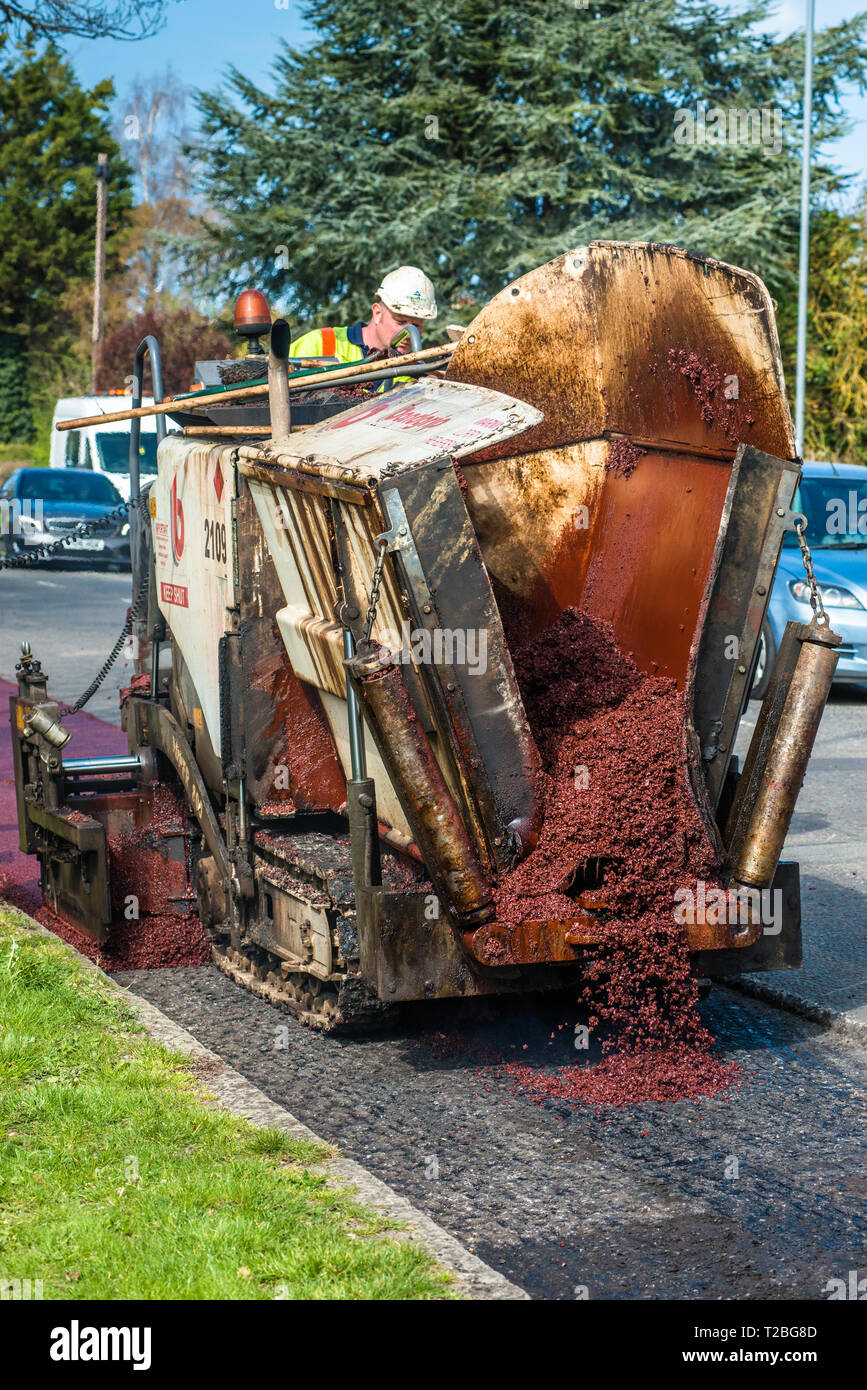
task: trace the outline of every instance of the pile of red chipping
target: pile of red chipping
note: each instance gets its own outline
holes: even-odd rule
[[[99,944],[76,927],[56,917],[47,906],[34,913],[48,927],[110,973],[126,970],[205,965],[211,958],[210,946],[190,900],[185,866],[169,854],[170,845],[176,849],[186,825],[186,809],[180,790],[164,783],[155,783],[151,790],[150,818],[146,824],[106,833],[113,919],[106,942]],[[79,811],[66,812],[68,819],[82,818]]]
[[[54,916],[48,908],[43,907],[33,913],[43,924],[110,974],[128,970],[205,965],[211,960],[211,951],[197,916],[183,917],[171,914],[142,916],[139,920],[115,922],[108,941],[100,944],[74,926]]]
[[[707,1055],[714,1041],[701,1022],[684,929],[674,921],[675,891],[700,879],[716,882],[717,855],[688,787],[684,753],[682,698],[672,680],[644,676],[619,649],[610,625],[568,608],[553,626],[512,651],[519,685],[542,759],[544,816],[538,847],[502,883],[497,893],[498,923],[575,917],[574,894],[588,881],[600,910],[602,943],[588,966],[584,1000],[590,1007],[590,1028],[606,1025],[605,1058],[598,1067],[576,1065],[548,1074],[529,1067],[505,1068],[530,1094],[612,1104],[713,1093],[731,1084],[740,1070]]]
[[[631,476],[641,459],[648,452],[636,445],[630,438],[619,438],[611,441],[606,462],[606,467],[609,471],[625,478]]]

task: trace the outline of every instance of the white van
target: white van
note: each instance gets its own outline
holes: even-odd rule
[[[77,467],[105,474],[114,484],[125,500],[129,499],[130,490],[129,463],[130,421],[120,421],[61,432],[56,431],[55,425],[60,421],[118,412],[131,404],[131,397],[119,395],[66,398],[58,400],[54,411],[50,449],[50,467]],[[156,417],[145,417],[140,420],[139,466],[142,484],[157,476],[157,452]],[[141,406],[153,404],[153,396],[142,396]]]

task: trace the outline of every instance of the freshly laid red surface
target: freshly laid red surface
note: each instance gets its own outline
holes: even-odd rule
[[[532,1101],[559,1100],[603,1108],[710,1097],[743,1085],[746,1078],[741,1068],[690,1046],[672,1046],[665,1050],[612,1053],[594,1064],[564,1066],[556,1070],[548,1070],[518,1063],[505,1062],[501,1069],[503,1075]]]
[[[79,929],[56,917],[46,908],[40,908],[30,914],[110,974],[130,970],[206,965],[211,959],[210,948],[201,929],[198,917],[183,918],[172,914],[144,916],[137,921],[124,921],[118,925],[107,942],[99,944]]]

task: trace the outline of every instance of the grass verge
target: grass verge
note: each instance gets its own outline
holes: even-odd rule
[[[327,1156],[326,1148],[291,1138],[279,1130],[260,1128],[204,1104],[187,1060],[151,1041],[120,994],[83,966],[63,945],[27,929],[22,915],[0,906],[0,1279],[41,1280],[45,1299],[425,1299],[449,1297],[449,1280],[424,1252],[408,1244],[379,1236],[392,1227],[380,1216],[326,1186],[323,1176],[310,1168]]]

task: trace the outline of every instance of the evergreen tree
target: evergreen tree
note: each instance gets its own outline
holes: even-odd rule
[[[273,96],[231,69],[228,90],[198,96],[204,138],[195,149],[208,202],[220,212],[204,229],[199,258],[204,284],[227,295],[250,279],[277,296],[293,316],[352,316],[364,311],[381,274],[401,262],[420,263],[435,280],[442,302],[465,316],[516,275],[594,237],[667,240],[758,270],[776,293],[790,291],[798,222],[803,33],[778,40],[756,27],[772,10],[771,0],[756,0],[738,15],[708,0],[589,0],[574,5],[555,0],[380,0],[310,0],[304,11],[321,36],[306,52],[284,47],[276,62]],[[846,82],[864,87],[866,15],[818,33],[814,83],[814,138],[823,142],[845,132],[839,96]],[[819,201],[842,183],[828,163],[816,160],[813,187]],[[715,109],[746,123],[747,138],[721,140]],[[768,114],[767,138],[750,125],[749,111]]]
[[[18,335],[0,332],[0,441],[28,441],[32,438],[34,429],[31,405],[31,395],[27,371],[27,356],[23,341]]]
[[[110,274],[115,261],[113,245],[131,204],[129,171],[110,132],[107,112],[114,88],[108,80],[89,90],[81,87],[56,48],[9,50],[0,39],[0,333],[18,336],[21,345],[13,351],[7,342],[6,359],[24,365],[26,350],[61,352],[77,327],[67,307],[71,287],[93,274],[97,153],[108,153],[110,173],[107,206],[107,268]],[[14,422],[4,417],[0,400],[0,438],[22,437],[18,410]]]

